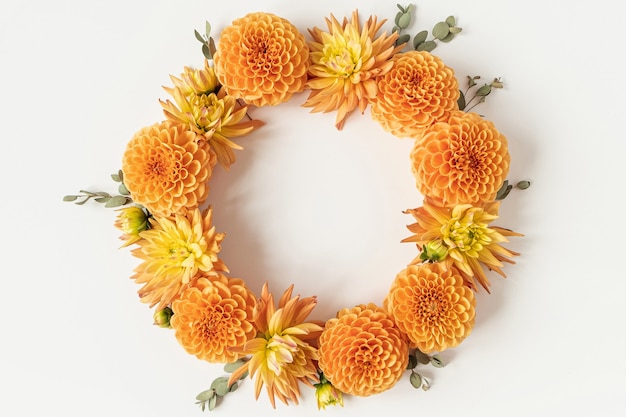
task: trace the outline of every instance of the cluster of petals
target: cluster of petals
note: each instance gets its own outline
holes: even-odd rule
[[[395,385],[407,368],[409,344],[407,337],[396,325],[391,315],[383,308],[370,303],[344,309],[338,312],[336,318],[328,320],[324,330],[319,339],[319,366],[325,377],[337,389],[348,394],[364,397],[383,392]]]
[[[153,215],[168,216],[177,213],[184,213],[188,210],[195,209],[205,202],[209,192],[209,182],[217,161],[215,152],[193,132],[188,130],[183,124],[164,121],[141,129],[128,143],[122,159],[122,170],[124,174],[124,183],[134,202],[143,206]]]
[[[467,285],[472,288],[477,289],[476,281],[488,292],[490,283],[484,271],[484,267],[506,277],[502,269],[503,262],[514,263],[511,258],[520,254],[503,247],[501,243],[508,242],[507,236],[523,236],[511,230],[489,224],[497,219],[500,202],[492,202],[484,206],[478,207],[467,204],[457,205],[453,207],[441,207],[426,198],[422,206],[416,209],[410,209],[405,212],[413,216],[416,222],[406,226],[413,234],[402,242],[415,242],[420,249],[432,242],[436,242],[444,251],[441,262],[455,266],[464,277]],[[414,262],[420,262],[417,258]]]
[[[300,394],[299,383],[301,382],[312,387],[318,381],[317,366],[318,355],[315,342],[324,328],[318,323],[305,321],[318,302],[316,297],[301,298],[299,295],[292,298],[293,284],[285,291],[276,306],[266,283],[263,287],[261,296],[256,305],[253,315],[254,324],[258,332],[258,337],[248,341],[237,353],[251,355],[251,359],[230,375],[229,385],[240,379],[247,371],[255,383],[255,395],[257,400],[264,385],[273,408],[277,398],[287,405],[291,401],[297,404]]]
[[[440,58],[425,51],[409,51],[394,55],[391,60],[392,68],[385,74],[377,77],[378,94],[372,103],[371,112],[372,117],[387,131],[398,137],[406,137],[419,138],[427,127],[438,121],[446,121],[451,111],[458,110],[458,100],[460,95],[458,83],[453,70],[445,65]]]
[[[473,290],[466,286],[463,277],[455,267],[448,267],[445,263],[435,262],[409,266],[397,274],[385,299],[383,305],[393,317],[397,325],[409,338],[411,347],[427,354],[455,347],[470,334],[475,322],[475,299]]]
[[[303,34],[288,20],[270,13],[255,12],[236,19],[221,32],[219,39],[219,47],[214,56],[215,67],[219,81],[228,94],[256,106],[275,105],[288,101],[294,94],[303,91],[306,82],[309,63],[309,50]]]
[[[187,352],[201,359],[213,363],[228,363],[236,361],[242,356],[233,349],[240,348],[249,340],[255,337],[257,332],[252,322],[253,310],[256,304],[256,297],[248,288],[243,280],[236,278],[229,278],[219,272],[217,275],[203,274],[176,299],[172,304],[173,315],[170,323],[175,332],[175,337]]]
[[[498,131],[493,123],[472,112],[453,111],[447,122],[437,122],[425,130],[423,136],[415,141],[411,154],[411,164],[418,189],[422,195],[428,196],[442,205],[472,204],[479,205],[488,203],[494,200],[509,171],[510,160],[507,138]]]
[[[361,29],[357,10],[354,10],[351,21],[345,18],[341,24],[332,14],[326,20],[328,32],[315,27],[309,31],[313,39],[309,44],[311,65],[309,69],[310,77],[306,87],[312,91],[303,106],[312,108],[311,112],[326,112],[337,111],[335,127],[342,129],[346,119],[357,107],[362,114],[371,100],[375,99],[377,92],[376,77],[384,74],[392,68],[390,58],[404,46],[396,46],[397,33],[377,35],[385,20],[380,21],[374,16],[370,16]]]
[[[179,296],[182,291],[196,280],[201,272],[211,275],[216,275],[218,271],[228,271],[227,267],[218,257],[221,247],[221,243],[225,236],[223,233],[217,233],[212,223],[212,210],[210,206],[202,212],[198,209],[191,210],[186,215],[178,214],[171,217],[155,217],[151,219],[151,228],[140,233],[141,238],[131,253],[142,261],[135,269],[135,273],[132,277],[137,284],[142,284],[139,293],[141,300],[152,307],[158,304],[157,309],[163,309]]]

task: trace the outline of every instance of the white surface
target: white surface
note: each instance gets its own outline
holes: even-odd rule
[[[341,18],[358,6],[363,19],[370,13],[393,19],[395,2],[360,1],[304,2],[269,1],[233,2],[143,0],[96,2],[3,2],[0,8],[0,58],[2,141],[0,164],[3,181],[3,334],[0,349],[0,374],[3,380],[0,416],[65,415],[201,416],[194,399],[222,370],[185,354],[170,332],[151,326],[152,312],[136,298],[137,287],[129,278],[136,263],[126,250],[120,250],[114,212],[93,203],[80,207],[61,201],[62,196],[83,189],[115,191],[109,175],[119,169],[122,151],[135,130],[162,119],[158,98],[164,98],[169,74],[179,74],[185,65],[200,66],[203,58],[192,32],[209,20],[216,32],[246,12],[261,10],[280,14],[302,29],[323,25],[330,12]],[[477,416],[620,415],[626,370],[623,301],[626,288],[622,248],[625,230],[620,195],[625,177],[623,48],[617,3],[607,1],[419,1],[412,31],[426,29],[453,13],[464,31],[457,39],[434,50],[461,78],[479,73],[486,80],[500,76],[506,85],[479,108],[508,137],[512,156],[511,180],[531,179],[531,189],[512,193],[503,204],[498,224],[526,234],[508,246],[522,254],[516,265],[506,265],[507,280],[491,275],[493,294],[479,293],[477,324],[471,336],[457,348],[444,354],[450,365],[442,369],[426,368],[434,387],[427,393],[410,388],[408,376],[391,390],[370,398],[347,398],[345,408],[331,407],[324,412],[330,415],[401,414]],[[230,173],[216,173],[211,199],[218,229],[227,233],[221,254],[234,275],[245,278],[256,291],[266,279],[277,294],[294,281],[296,293],[320,297],[314,318],[329,318],[340,308],[363,302],[380,302],[395,274],[415,255],[413,246],[399,243],[412,219],[400,211],[421,205],[408,165],[410,142],[389,136],[367,116],[352,116],[341,133],[333,130],[334,114],[311,114],[301,107],[305,94],[278,108],[255,110],[254,116],[268,122],[260,131],[239,141],[244,147]],[[264,391],[256,403],[248,381],[216,410],[216,414],[318,415],[313,392],[306,389],[300,405],[270,407]]]

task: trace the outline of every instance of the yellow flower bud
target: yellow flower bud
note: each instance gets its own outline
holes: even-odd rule
[[[170,320],[173,315],[173,310],[168,307],[163,308],[165,309],[157,310],[153,316],[154,320],[154,324],[160,327],[165,328],[171,328]]]
[[[343,407],[343,401],[342,392],[337,389],[322,375],[320,379],[320,383],[315,384],[316,390],[316,396],[318,408],[322,410],[326,408],[326,406],[331,405],[339,405]]]
[[[448,249],[441,239],[436,239],[426,243],[423,247],[422,253],[420,256],[421,259],[427,261],[436,262],[444,260],[448,254]]]
[[[125,241],[122,247],[128,246],[136,242],[141,239],[139,233],[149,228],[148,217],[147,213],[141,208],[137,206],[130,206],[118,210],[118,216],[114,224],[116,228],[124,232],[120,239]]]

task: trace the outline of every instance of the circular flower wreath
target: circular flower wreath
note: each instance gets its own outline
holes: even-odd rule
[[[415,370],[418,363],[442,366],[438,353],[458,345],[470,334],[475,322],[476,292],[479,286],[490,292],[485,268],[505,277],[502,267],[518,254],[500,245],[510,236],[522,235],[490,224],[498,218],[499,201],[514,187],[507,182],[510,160],[506,137],[489,121],[467,108],[472,101],[482,102],[492,89],[503,86],[498,79],[477,88],[476,77],[468,77],[468,90],[461,92],[453,70],[431,53],[438,41],[447,42],[460,32],[452,16],[434,26],[431,41],[425,30],[412,37],[402,33],[410,24],[412,7],[399,7],[391,34],[379,33],[384,22],[372,16],[361,26],[357,11],[341,22],[332,15],[326,19],[327,30],[313,27],[308,41],[290,21],[270,13],[252,13],[237,19],[222,31],[216,49],[208,22],[205,36],[196,32],[206,58],[202,69],[185,68],[180,77],[171,76],[173,86],[164,88],[172,97],[161,102],[166,120],[139,130],[125,148],[121,171],[112,177],[120,183],[120,196],[89,192],[64,198],[68,201],[94,199],[111,207],[120,206],[115,226],[122,231],[123,247],[134,246],[131,253],[141,261],[133,273],[141,301],[155,308],[155,323],[170,329],[185,350],[203,361],[225,364],[229,377],[222,376],[197,397],[199,405],[212,409],[247,376],[254,380],[256,399],[264,386],[271,402],[298,403],[301,383],[315,389],[318,407],[343,403],[343,395],[368,396],[388,390],[409,370],[412,385],[428,390],[429,382]],[[275,106],[306,90],[311,91],[303,105],[313,112],[336,112],[336,129],[342,129],[347,118],[357,110],[363,114],[368,106],[373,119],[394,136],[415,140],[409,157],[417,188],[425,198],[421,207],[404,211],[416,220],[407,227],[412,234],[402,242],[415,242],[419,255],[395,276],[381,306],[371,303],[344,308],[326,322],[307,321],[318,298],[293,296],[293,284],[276,301],[266,282],[258,299],[242,279],[228,277],[228,268],[218,257],[225,234],[215,231],[211,206],[206,206],[212,174],[218,164],[226,170],[235,162],[235,150],[243,149],[232,139],[253,132],[264,124],[247,116],[249,106]],[[521,180],[516,186],[525,189],[530,183]],[[465,99],[473,87],[474,98]]]

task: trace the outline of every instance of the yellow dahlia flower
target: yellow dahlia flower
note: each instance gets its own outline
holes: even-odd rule
[[[170,217],[154,217],[151,222],[152,228],[141,233],[141,240],[137,242],[139,247],[132,250],[131,254],[144,261],[135,268],[135,273],[132,278],[139,284],[144,284],[139,291],[140,299],[152,307],[158,303],[158,310],[166,307],[191,283],[197,278],[200,271],[210,275],[216,275],[218,271],[229,271],[217,255],[221,249],[221,243],[225,235],[221,233],[216,233],[215,228],[212,224],[212,209],[210,207],[201,213],[199,209],[192,210],[185,215],[177,215]]]
[[[120,247],[126,247],[136,242],[141,239],[140,232],[149,229],[148,214],[143,209],[137,206],[130,206],[117,210],[118,214],[114,226],[123,232],[123,235],[119,238],[126,242]]]
[[[393,317],[397,325],[408,337],[412,348],[416,348],[425,353],[440,352],[456,346],[470,334],[475,322],[475,306],[476,302],[473,291],[465,285],[464,278],[456,268],[443,263],[426,263],[419,265],[411,265],[397,275],[384,301],[384,306]]]
[[[318,302],[316,297],[302,298],[298,296],[292,298],[293,284],[286,290],[276,306],[266,283],[263,287],[261,296],[254,311],[254,323],[258,331],[258,337],[246,343],[239,353],[252,355],[251,359],[232,374],[229,380],[229,386],[249,371],[250,378],[255,379],[255,395],[257,399],[264,384],[271,403],[275,409],[275,396],[287,405],[289,400],[297,404],[300,394],[299,381],[313,387],[312,382],[318,382],[316,362],[318,358],[317,350],[313,344],[323,329],[319,324],[305,321]]]
[[[388,36],[384,33],[376,37],[385,20],[378,22],[376,16],[370,16],[361,29],[357,10],[354,10],[351,22],[346,17],[341,24],[331,13],[330,18],[326,18],[328,33],[316,27],[308,30],[314,40],[309,43],[311,64],[309,68],[310,78],[306,86],[312,91],[303,106],[312,108],[311,112],[324,112],[337,111],[336,128],[341,130],[346,119],[357,107],[363,114],[368,103],[376,97],[377,91],[376,77],[385,74],[394,65],[388,60],[402,48],[394,46],[399,34],[393,33]]]
[[[205,64],[205,69],[201,71],[194,71],[186,67],[186,72],[181,75],[182,80],[172,76],[175,88],[165,88],[166,91],[172,95],[174,102],[160,100],[166,118],[175,122],[188,126],[188,129],[198,134],[206,140],[217,155],[217,161],[227,169],[236,161],[233,149],[242,150],[241,146],[233,142],[229,138],[242,136],[263,125],[261,120],[244,120],[247,113],[247,106],[242,106],[234,97],[227,95],[224,89],[218,89],[217,79],[212,68]]]
[[[287,20],[270,13],[256,12],[237,19],[222,31],[218,41],[218,46],[214,59],[218,78],[228,94],[257,106],[276,105],[289,100],[293,94],[303,91],[307,78],[308,58],[309,50],[304,38],[297,28]]]
[[[391,60],[393,66],[387,73],[377,78],[378,94],[372,104],[371,111],[372,116],[387,131],[398,137],[409,137],[418,138],[424,132],[425,128],[437,121],[446,121],[451,111],[458,110],[458,105],[457,101],[460,95],[458,83],[453,70],[445,65],[441,59],[425,51],[411,51],[397,54]]]
[[[369,304],[341,310],[334,319],[328,320],[325,329],[319,339],[319,366],[325,377],[338,389],[345,393],[358,396],[368,396],[385,391],[395,385],[407,368],[409,347],[407,337],[402,333],[386,310],[373,304]]]
[[[175,332],[176,338],[187,352],[203,360],[213,363],[229,363],[240,359],[241,355],[230,348],[240,348],[249,340],[256,336],[256,329],[252,323],[253,311],[256,301],[254,294],[249,290],[243,280],[235,278],[229,278],[222,274],[201,276],[172,303],[173,316],[170,323]]]
[[[506,137],[497,130],[492,122],[486,120],[476,113],[466,113],[462,111],[453,111],[447,122],[438,122],[426,129],[422,137],[416,141],[411,154],[412,170],[416,178],[417,187],[422,195],[427,195],[435,200],[441,205],[451,206],[462,204],[483,205],[494,200],[509,171],[510,157]]]
[[[510,258],[520,254],[500,246],[501,242],[508,242],[507,236],[522,236],[521,234],[496,226],[488,226],[491,222],[498,218],[499,202],[494,202],[482,207],[477,207],[466,204],[462,205],[457,205],[452,208],[438,206],[427,200],[422,207],[405,211],[416,219],[416,223],[406,226],[413,234],[402,242],[415,242],[420,250],[429,245],[438,248],[437,255],[439,261],[454,265],[464,277],[468,286],[476,290],[476,280],[488,293],[490,284],[485,274],[483,266],[498,273],[502,276],[507,277],[502,270],[503,262],[514,263]],[[425,260],[418,257],[413,262]]]
[[[168,216],[174,213],[182,213],[200,206],[207,198],[209,191],[208,183],[217,160],[214,151],[193,132],[189,131],[182,124],[165,121],[142,129],[134,135],[127,145],[122,161],[122,170],[124,174],[124,184],[130,192],[133,201],[143,206],[152,214],[158,216]]]

